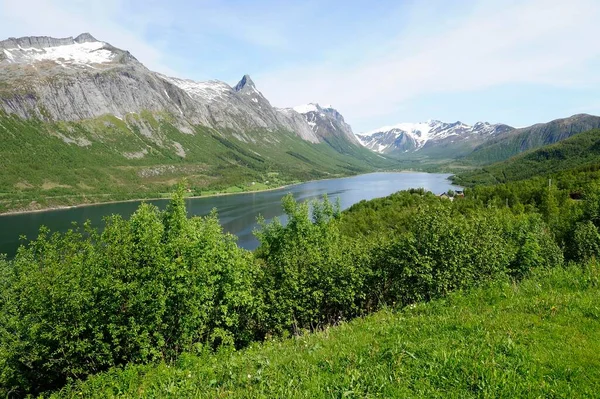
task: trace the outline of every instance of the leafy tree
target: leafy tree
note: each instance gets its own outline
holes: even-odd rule
[[[262,284],[265,297],[267,318],[265,327],[267,331],[281,331],[297,332],[302,329],[312,328],[355,315],[358,310],[354,305],[361,293],[361,275],[354,262],[356,252],[350,241],[341,235],[338,228],[340,213],[339,206],[333,206],[326,197],[322,202],[298,203],[289,194],[282,201],[288,220],[284,227],[278,219],[269,224],[262,223],[256,234],[261,244],[256,253],[256,257],[263,263],[264,279]]]

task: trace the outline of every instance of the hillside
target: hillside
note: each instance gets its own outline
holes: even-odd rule
[[[55,205],[105,201],[117,199],[159,197],[168,193],[176,182],[185,176],[193,194],[200,195],[204,193],[231,189],[248,190],[256,187],[252,182],[260,183],[260,187],[273,187],[295,181],[334,177],[371,171],[379,167],[390,167],[393,163],[365,149],[347,144],[353,153],[344,155],[325,143],[314,144],[298,138],[295,134],[284,131],[258,131],[252,134],[261,137],[262,141],[254,140],[242,141],[235,131],[195,126],[193,134],[181,132],[171,115],[146,112],[128,115],[122,119],[109,115],[88,120],[68,122],[47,122],[36,119],[26,120],[14,115],[10,116],[0,111],[0,162],[3,172],[0,178],[0,212],[13,209],[33,209]]]
[[[304,113],[273,107],[247,74],[234,86],[215,80],[203,82],[166,76],[149,70],[128,52],[96,39],[88,33],[75,38],[25,37],[0,41],[0,139],[3,143],[0,154],[3,173],[0,179],[0,212],[18,209],[37,209],[50,206],[133,198],[161,197],[178,181],[187,177],[193,194],[223,191],[240,191],[277,186],[296,181],[341,176],[394,167],[395,163],[360,146],[342,116],[332,107],[318,113],[318,130]]]
[[[531,277],[516,286],[507,281],[464,293],[455,293],[444,299],[414,306],[396,312],[387,310],[313,334],[257,345],[239,352],[184,356],[174,365],[133,366],[94,377],[83,383],[71,386],[51,397],[58,398],[97,397],[178,397],[182,398],[255,397],[317,398],[322,397],[549,397],[555,396],[575,398],[594,397],[600,389],[600,316],[594,304],[600,292],[598,282],[600,269],[596,266],[583,270],[578,267],[567,269],[539,270]]]
[[[507,159],[520,153],[564,140],[576,134],[593,129],[600,128],[600,117],[586,114],[578,114],[567,118],[559,119],[546,123],[540,123],[532,126],[509,131],[499,135],[475,148],[475,150],[464,158],[465,161],[476,164],[489,164]]]
[[[522,180],[538,176],[545,176],[573,169],[584,168],[600,168],[600,128],[577,134],[563,141],[521,154],[513,157],[508,160],[490,165],[483,168],[469,172],[459,173],[453,180],[458,184],[464,185],[501,183]]]

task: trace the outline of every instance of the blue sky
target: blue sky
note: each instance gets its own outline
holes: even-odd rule
[[[65,37],[88,31],[98,39],[128,50],[151,69],[175,76],[199,80],[218,79],[233,85],[246,73],[250,74],[257,86],[275,106],[284,107],[310,102],[331,104],[341,112],[357,132],[401,122],[415,122],[434,119],[472,123],[482,120],[524,126],[582,112],[600,115],[600,1],[596,0],[400,1],[295,1],[89,0],[0,0],[0,38],[36,35]]]

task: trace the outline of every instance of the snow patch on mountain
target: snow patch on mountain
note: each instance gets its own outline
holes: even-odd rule
[[[491,124],[487,122],[478,122],[472,126],[459,121],[452,123],[447,123],[436,120],[430,120],[426,122],[414,123],[402,123],[395,125],[382,127],[365,133],[357,134],[357,138],[362,145],[374,151],[381,153],[386,153],[397,150],[404,152],[414,151],[418,151],[426,145],[434,144],[449,139],[453,142],[456,140],[468,140],[474,138],[479,138],[492,135],[512,128],[506,125],[500,124]]]
[[[169,77],[161,74],[160,77],[180,88],[190,95],[193,99],[201,99],[211,101],[223,96],[232,91],[231,87],[225,83],[217,80],[213,80],[201,82],[187,79],[182,79],[173,77]]]
[[[306,114],[310,112],[318,112],[319,108],[318,104],[310,103],[309,104],[305,104],[293,107],[293,110],[301,114]]]
[[[19,46],[15,48],[8,48],[2,49],[9,63],[31,63],[43,61],[53,61],[63,65],[68,64],[83,65],[107,63],[112,62],[116,55],[111,50],[105,49],[106,43],[97,41],[95,42],[76,43],[54,47],[38,48],[33,47],[27,48]]]

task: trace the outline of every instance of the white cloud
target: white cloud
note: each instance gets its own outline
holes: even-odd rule
[[[432,27],[433,34],[423,34],[428,24],[445,21],[413,20],[409,31],[381,43],[371,43],[373,49],[355,48],[366,55],[384,47],[388,52],[347,65],[330,60],[265,72],[255,77],[260,88],[273,103],[279,106],[290,106],[312,101],[331,103],[349,118],[350,122],[392,113],[400,108],[404,102],[421,95],[484,89],[495,85],[528,83],[551,85],[578,86],[598,83],[597,71],[588,64],[600,57],[600,42],[596,40],[600,35],[600,2],[593,0],[530,0],[522,2],[486,2],[464,13],[460,19],[443,23],[443,29]],[[429,12],[421,13],[416,10],[411,15],[431,17]]]

